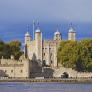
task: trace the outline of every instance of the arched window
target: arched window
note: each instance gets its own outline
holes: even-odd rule
[[[20,73],[24,72],[22,71],[24,70],[20,70]]]
[[[44,55],[45,57],[45,52]]]
[[[11,70],[11,73],[13,73],[13,70]]]

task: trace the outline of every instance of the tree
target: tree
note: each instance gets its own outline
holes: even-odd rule
[[[76,62],[77,56],[77,51],[76,53],[77,48],[77,46],[76,48],[77,42],[75,41],[66,41],[64,42],[65,41],[61,42],[58,52],[58,61],[65,67],[70,68],[68,67],[75,68],[75,64],[74,63]]]
[[[21,47],[21,43],[18,41],[12,41],[8,43],[8,44],[10,48],[11,55],[12,55],[16,58],[14,59],[19,59],[19,58],[22,54]]]
[[[0,59],[3,55],[3,51],[5,43],[4,42],[0,40]]]
[[[12,55],[16,58],[14,59],[19,59],[19,58],[22,54],[23,52],[21,50],[21,43],[18,41],[12,41],[8,43],[4,43],[3,41],[0,41],[0,58],[1,60],[2,56],[7,59],[9,59],[11,56]]]
[[[86,40],[82,40],[80,41],[81,47],[80,52],[82,53],[80,55],[82,64],[84,68],[84,71],[89,71],[90,69],[88,68],[92,66],[91,62],[92,64],[92,40],[88,39],[84,39]],[[91,69],[91,71],[92,71],[92,70]]]
[[[3,48],[3,52],[2,56],[7,59],[9,59],[11,55],[10,48],[11,47],[7,44],[4,44]]]
[[[92,65],[92,40],[88,39],[84,39],[86,40],[76,41],[65,41],[61,42],[60,46],[58,50],[58,63],[61,63],[64,67],[71,68],[72,68],[79,71],[92,71],[92,67],[91,69]]]

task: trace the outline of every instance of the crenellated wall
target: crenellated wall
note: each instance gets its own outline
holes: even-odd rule
[[[29,60],[25,59],[16,61],[17,60],[11,59],[1,59],[0,62],[0,77],[29,77],[30,71],[29,66],[30,68],[29,64]]]

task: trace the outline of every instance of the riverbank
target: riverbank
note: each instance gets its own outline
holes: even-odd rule
[[[74,79],[70,78],[64,79],[59,78],[55,79],[51,78],[53,79],[49,78],[51,79],[33,79],[19,78],[14,78],[12,79],[0,79],[0,82],[55,82],[68,83],[92,83],[92,78],[80,78]]]

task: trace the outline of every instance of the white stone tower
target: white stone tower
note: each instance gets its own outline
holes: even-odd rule
[[[25,48],[24,53],[25,57],[28,58],[29,49],[31,38],[29,33],[27,32],[25,35],[25,46],[24,50]]]
[[[27,32],[25,35],[25,43],[26,45],[30,44],[31,38],[29,33]]]
[[[68,36],[68,40],[70,40],[75,41],[76,39],[76,32],[72,26],[69,28]]]
[[[35,49],[36,54],[36,58],[38,62],[42,63],[42,33],[38,27],[35,32],[35,47],[36,51]]]
[[[61,34],[58,29],[57,30],[54,34],[54,40],[61,40],[62,39]]]

